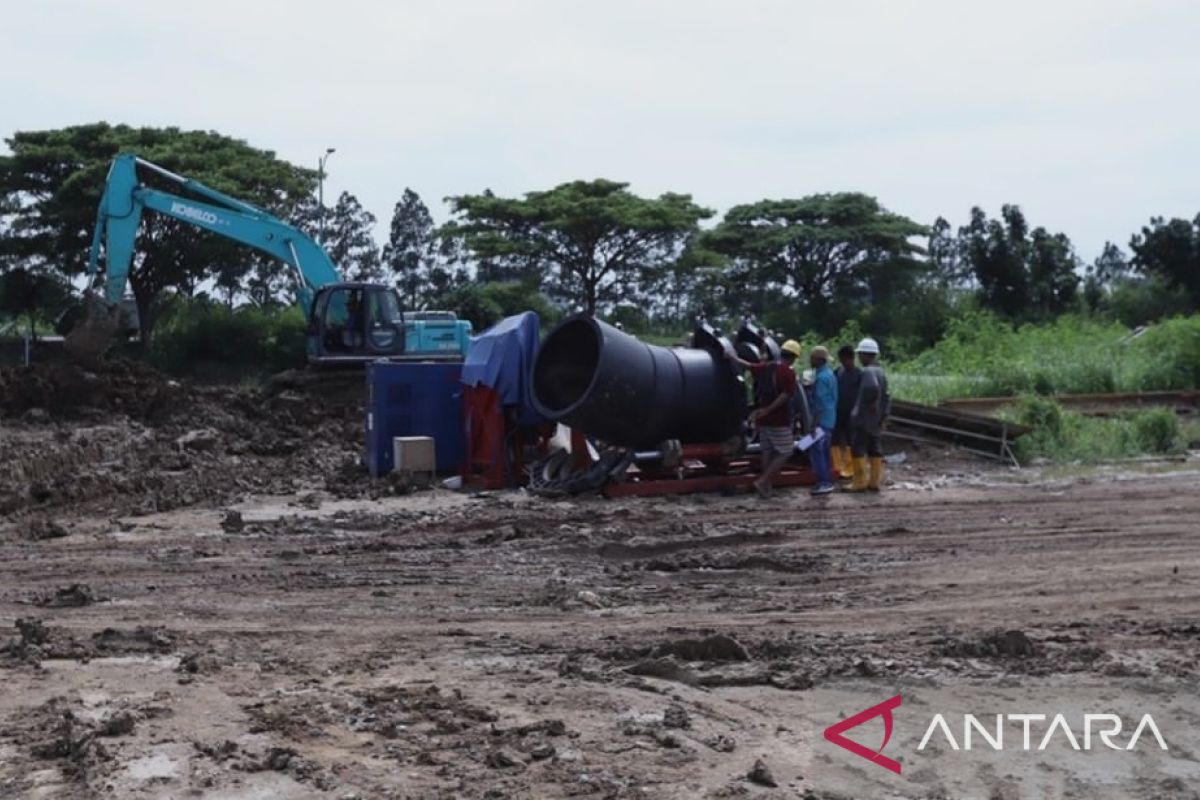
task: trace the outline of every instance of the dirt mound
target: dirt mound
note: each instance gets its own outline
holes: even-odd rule
[[[185,411],[180,402],[187,398],[181,384],[168,379],[148,365],[128,360],[106,362],[94,371],[70,363],[52,363],[16,368],[0,369],[0,417],[17,417],[32,413],[36,417],[39,409],[51,418],[69,419],[94,418],[100,415],[120,414],[137,420],[154,421]]]
[[[142,363],[116,360],[93,372],[66,363],[0,370],[0,423],[5,429],[6,459],[0,465],[0,514],[19,514],[43,508],[99,504],[108,514],[149,513],[204,502],[223,502],[250,493],[289,494],[298,490],[335,488],[339,497],[369,492],[372,482],[362,471],[348,476],[344,465],[358,462],[362,452],[364,392],[362,374],[337,376],[332,389],[321,381],[267,393],[244,387],[203,385],[172,380]]]
[[[111,756],[97,740],[97,728],[77,715],[78,705],[63,698],[55,698],[32,711],[20,738],[27,742],[31,753],[36,759],[62,761],[67,775],[82,781],[104,769]]]
[[[974,638],[958,637],[951,637],[942,644],[941,651],[946,655],[952,657],[985,658],[1028,658],[1038,654],[1038,646],[1021,630],[995,630]]]
[[[748,661],[750,657],[745,647],[735,639],[727,635],[717,634],[700,639],[681,639],[663,644],[653,654],[660,657],[672,655],[684,661]]]
[[[65,587],[60,587],[53,591],[42,592],[34,596],[31,602],[35,605],[48,608],[69,608],[86,606],[95,603],[97,599],[95,592],[90,585],[76,583]]]

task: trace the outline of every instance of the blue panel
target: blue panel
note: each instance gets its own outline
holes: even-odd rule
[[[394,467],[393,438],[397,436],[429,436],[434,438],[438,471],[445,473],[459,471],[466,457],[462,387],[460,383],[461,363],[394,363],[381,361],[368,364],[366,373],[367,399],[366,463],[372,475],[379,476],[390,472]]]

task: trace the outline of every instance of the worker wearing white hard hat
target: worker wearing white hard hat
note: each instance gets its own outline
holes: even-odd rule
[[[868,337],[861,340],[855,350],[862,365],[858,397],[851,411],[851,443],[853,479],[849,492],[880,491],[883,483],[882,427],[889,413],[891,404],[886,376],[881,366],[877,363],[880,352],[879,344],[872,338]]]
[[[838,403],[835,427],[832,435],[831,450],[834,474],[840,480],[849,480],[853,478],[851,412],[857,400],[860,385],[861,371],[856,365],[856,352],[852,345],[846,344],[838,349],[837,356],[840,365],[834,372],[838,382]]]
[[[857,353],[878,356],[880,353],[879,345],[873,338],[867,337],[860,341],[856,349]]]

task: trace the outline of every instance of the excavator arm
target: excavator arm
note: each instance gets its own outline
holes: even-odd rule
[[[128,284],[135,243],[143,212],[149,211],[179,220],[256,249],[288,265],[294,276],[294,292],[308,322],[306,343],[310,364],[358,364],[382,357],[461,358],[470,342],[470,323],[451,318],[448,323],[405,319],[394,287],[361,282],[343,283],[329,255],[308,235],[261,209],[127,153],[114,159],[99,206],[87,270],[94,280],[99,280],[103,253],[105,284],[103,301],[90,292],[85,318],[66,338],[66,349],[73,358],[84,363],[97,362],[109,345],[120,323],[116,309]],[[183,194],[175,194],[145,185],[138,178],[138,167],[152,171],[182,188]]]
[[[297,298],[306,316],[311,315],[314,292],[320,287],[339,282],[341,277],[326,253],[311,237],[267,212],[133,156],[126,154],[117,157],[110,170],[100,205],[88,263],[88,273],[98,277],[101,249],[105,260],[105,298],[110,305],[119,303],[125,292],[142,214],[147,210],[180,220],[259,250],[287,264],[293,270]],[[212,202],[203,202],[147,187],[139,182],[137,166],[150,169]]]

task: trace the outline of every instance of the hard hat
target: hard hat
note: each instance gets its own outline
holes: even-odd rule
[[[856,352],[861,353],[878,355],[880,351],[878,343],[872,338],[868,337],[861,340],[856,348]]]
[[[817,358],[827,361],[829,360],[829,351],[825,346],[817,345],[810,352],[810,357]]]
[[[799,359],[803,354],[803,349],[799,342],[793,339],[789,339],[782,344],[781,351],[789,353]]]

